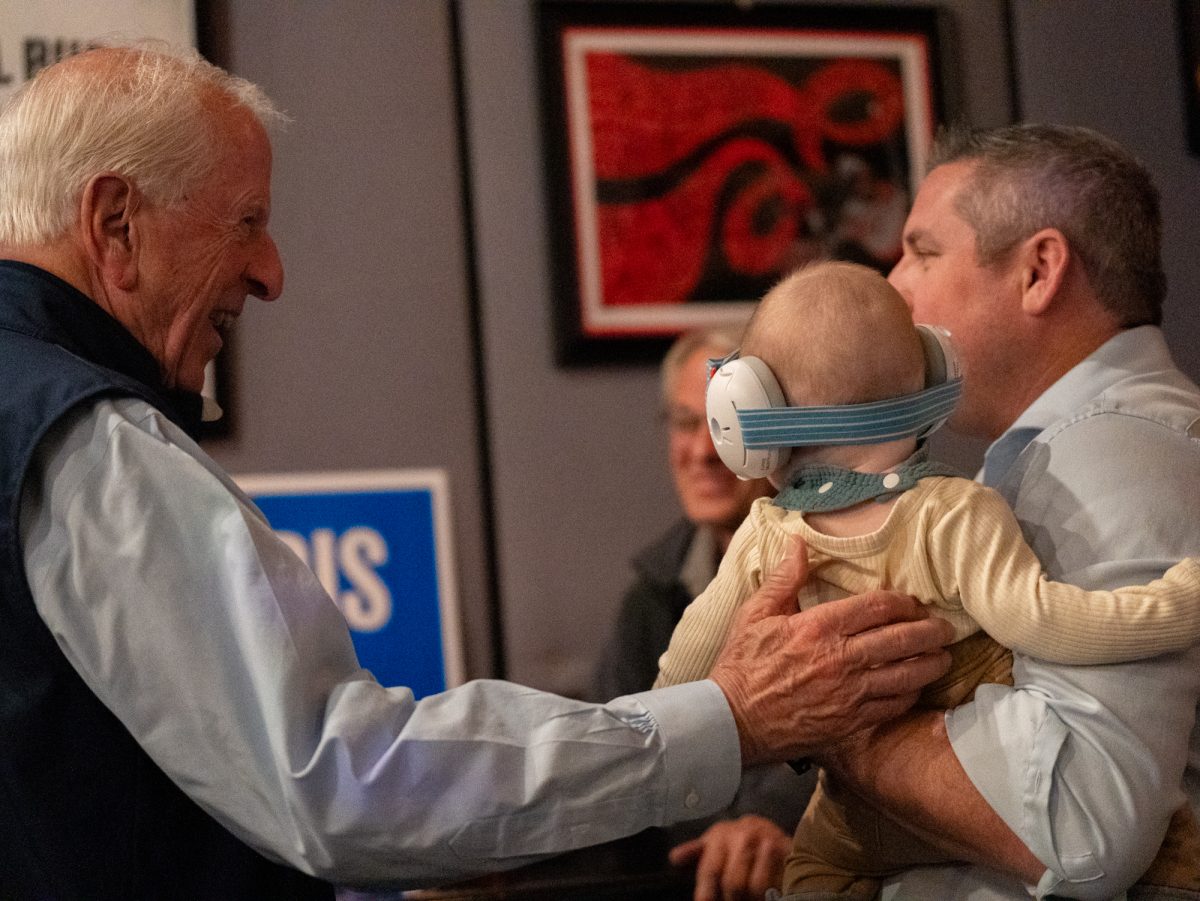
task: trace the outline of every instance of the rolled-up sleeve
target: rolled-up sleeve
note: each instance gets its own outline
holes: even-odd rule
[[[1118,896],[1141,876],[1159,850],[1171,813],[1186,801],[1181,785],[1200,682],[1200,650],[1196,649],[1122,666],[1061,667],[1026,658],[1014,660],[1015,689],[982,685],[973,703],[947,713],[947,730],[956,755],[980,793],[1048,869],[1038,888],[1038,896],[1108,899]]]

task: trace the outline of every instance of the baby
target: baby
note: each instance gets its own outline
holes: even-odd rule
[[[997,493],[928,461],[917,436],[872,443],[795,447],[770,476],[780,494],[756,501],[734,538],[713,582],[685,611],[661,660],[656,687],[704,678],[711,669],[738,608],[782,558],[793,536],[800,535],[808,546],[810,580],[797,598],[800,608],[882,587],[909,594],[932,606],[956,627],[952,671],[924,691],[920,704],[944,709],[966,702],[979,682],[1011,683],[1011,649],[1061,664],[1099,664],[1130,660],[1182,649],[1200,638],[1200,563],[1186,559],[1150,585],[1092,592],[1046,579],[1009,508]],[[854,405],[912,394],[924,388],[926,354],[903,299],[877,272],[851,263],[822,263],[790,275],[766,295],[747,327],[741,357],[757,357],[774,373],[788,406]],[[784,877],[784,895],[820,892],[855,900],[875,897],[881,876],[919,864],[947,862],[949,858],[844,790],[824,773],[798,829]],[[1175,860],[1200,851],[1200,832],[1189,822],[1186,847]],[[1155,884],[1176,885],[1169,871]]]

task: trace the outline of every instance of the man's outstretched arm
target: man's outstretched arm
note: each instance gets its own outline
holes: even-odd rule
[[[951,658],[943,648],[952,638],[952,628],[909,596],[881,591],[824,604],[804,612],[796,613],[796,594],[807,578],[806,548],[798,538],[782,561],[740,610],[710,677],[725,692],[738,727],[743,766],[806,758],[870,725],[890,719],[909,709],[924,686],[947,672]]]

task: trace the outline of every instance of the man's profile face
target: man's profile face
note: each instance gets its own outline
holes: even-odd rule
[[[675,377],[668,404],[667,415],[670,466],[676,491],[685,515],[692,523],[733,530],[741,523],[754,499],[766,493],[770,488],[765,480],[741,481],[721,461],[712,443],[705,411],[705,397],[707,382],[707,359],[725,354],[718,348],[699,348],[685,359]]]
[[[995,437],[990,414],[996,408],[992,395],[1003,388],[1004,376],[1012,364],[1009,336],[1019,321],[1020,275],[1014,266],[985,267],[979,264],[975,231],[954,208],[957,195],[968,180],[974,163],[958,161],[935,168],[922,183],[904,227],[904,254],[889,275],[889,281],[905,299],[916,323],[944,326],[948,330],[963,367],[965,393],[949,423],[964,434]]]
[[[283,272],[277,249],[269,234],[271,151],[266,133],[249,112],[238,109],[217,113],[223,134],[221,161],[214,172],[175,206],[147,204],[139,219],[142,239],[137,292],[141,322],[132,330],[159,361],[167,385],[199,392],[203,385],[204,369],[222,347],[222,332],[241,312],[247,295],[273,301],[282,289]]]

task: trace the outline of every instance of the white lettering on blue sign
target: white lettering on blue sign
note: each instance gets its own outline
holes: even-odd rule
[[[376,569],[387,563],[389,556],[387,542],[377,530],[363,526],[348,529],[340,535],[327,528],[314,529],[307,539],[294,531],[279,530],[275,533],[311,568],[324,588],[339,607],[351,629],[358,632],[375,632],[385,627],[391,620],[393,608],[392,594]],[[348,590],[340,590],[342,577],[350,585]]]
[[[461,643],[461,620],[456,603],[446,476],[442,470],[366,470],[349,472],[268,474],[240,477],[238,481],[268,519],[276,533],[310,569],[342,613],[361,664],[385,686],[407,686],[418,699],[464,682],[465,672]]]

